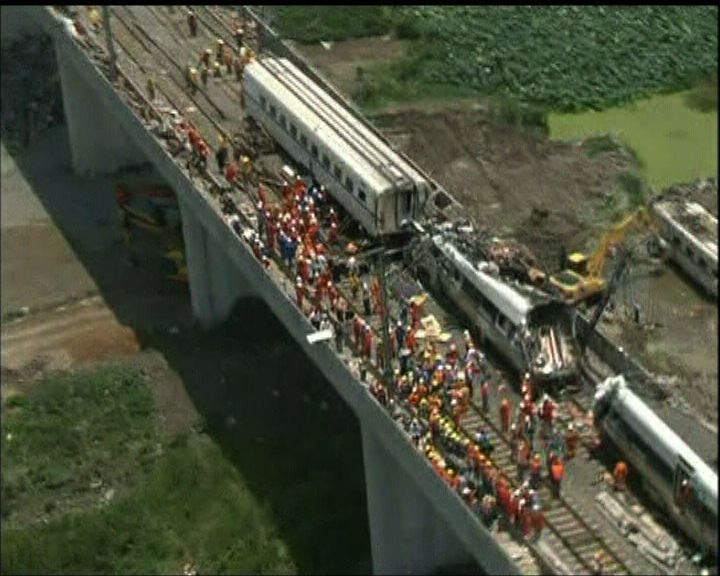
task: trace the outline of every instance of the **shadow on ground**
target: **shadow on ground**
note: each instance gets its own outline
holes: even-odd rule
[[[208,432],[237,467],[258,500],[269,509],[301,573],[367,573],[371,566],[359,422],[322,375],[304,356],[261,299],[246,299],[239,301],[231,319],[218,330],[202,332],[192,322],[188,288],[165,281],[157,259],[141,258],[139,267],[130,266],[117,223],[114,188],[118,182],[161,182],[149,167],[104,177],[82,178],[72,175],[66,127],[57,125],[36,137],[25,150],[9,147],[14,162],[118,319],[136,332],[142,347],[159,350],[182,380]],[[144,252],[141,235],[134,250]]]

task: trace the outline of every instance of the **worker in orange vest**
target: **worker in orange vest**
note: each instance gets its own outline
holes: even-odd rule
[[[622,491],[625,489],[627,476],[628,474],[628,469],[627,464],[621,460],[617,462],[615,467],[613,476],[614,480],[614,486],[616,490]]]
[[[553,494],[557,497],[559,497],[560,493],[561,484],[564,477],[565,470],[565,466],[563,461],[561,457],[556,456],[554,461],[551,466],[551,474],[552,478]]]
[[[568,426],[567,432],[565,436],[566,450],[566,454],[568,459],[574,458],[577,448],[579,440],[579,435],[577,431],[571,422]]]
[[[491,388],[491,384],[489,380],[485,380],[481,387],[481,391],[482,409],[484,413],[487,413],[489,408],[489,399]]]
[[[500,416],[502,432],[505,434],[509,433],[511,418],[511,407],[510,402],[507,397],[503,397],[500,407]]]

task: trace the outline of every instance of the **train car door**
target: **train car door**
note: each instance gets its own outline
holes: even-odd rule
[[[691,479],[695,472],[691,465],[685,461],[682,457],[678,457],[678,461],[675,468],[673,491],[673,499],[675,503],[681,511],[685,511],[692,499],[692,488]]]

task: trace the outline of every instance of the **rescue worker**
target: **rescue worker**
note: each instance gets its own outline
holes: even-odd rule
[[[485,380],[482,385],[481,389],[482,409],[484,413],[487,413],[489,409],[489,400],[491,385],[489,380]]]
[[[198,73],[196,67],[188,66],[186,73],[186,77],[188,88],[193,96],[197,92],[198,88]]]
[[[540,454],[536,452],[534,455],[530,465],[530,480],[531,484],[534,488],[538,488],[540,486],[541,480],[542,465],[541,458]]]
[[[242,48],[243,43],[244,31],[242,28],[238,27],[235,31],[234,36],[237,44],[238,50]]]
[[[545,525],[545,520],[544,513],[541,508],[539,504],[533,506],[533,527],[535,535],[535,538],[539,538]]]
[[[226,166],[229,154],[229,150],[226,141],[224,137],[220,136],[220,144],[215,154],[215,155],[219,173],[223,173],[225,166]],[[260,233],[262,234],[262,230]]]
[[[592,572],[593,576],[602,576],[604,573],[605,563],[605,559],[604,555],[602,551],[599,551],[594,554],[592,565]]]
[[[208,48],[201,52],[200,59],[200,63],[206,65],[204,66],[210,67],[210,61],[212,54],[212,49]]]
[[[507,435],[509,433],[511,417],[511,407],[510,402],[507,397],[503,397],[500,407],[500,414],[501,428],[503,433]]]
[[[223,77],[222,76],[222,69],[219,61],[215,61],[213,65],[213,76],[217,78]]]
[[[152,77],[148,77],[147,82],[147,88],[148,96],[151,102],[155,101],[156,94],[155,87],[155,83]]]
[[[564,463],[561,457],[557,456],[556,457],[551,467],[553,494],[558,498],[560,494],[561,484],[564,477],[565,472],[565,468]]]
[[[202,81],[203,87],[207,88],[207,85],[209,77],[209,69],[207,65],[203,64],[201,64],[200,76]]]
[[[216,61],[220,62],[222,60],[225,48],[224,40],[220,39],[216,39]]]
[[[365,316],[369,316],[372,314],[371,301],[371,297],[369,289],[367,283],[363,281],[362,286],[362,300],[364,311]]]
[[[615,466],[613,476],[615,489],[619,491],[624,491],[626,486],[626,482],[628,473],[628,466],[624,461],[620,460]]]
[[[187,21],[189,29],[190,35],[192,37],[197,37],[197,17],[193,10],[188,10],[187,15]]]
[[[345,334],[345,328],[343,320],[339,318],[335,328],[335,340],[337,352],[341,354],[343,353],[343,345]]]
[[[575,430],[574,426],[571,422],[568,426],[567,432],[565,436],[566,456],[568,459],[572,459],[575,456],[579,440],[579,433]]]
[[[236,78],[239,83],[242,79],[243,69],[244,69],[242,60],[240,58],[236,58],[234,61],[234,70]]]
[[[226,48],[223,53],[223,61],[226,67],[226,71],[228,75],[232,74],[233,70],[233,56],[232,51],[228,48]]]
[[[225,170],[225,178],[230,184],[234,184],[237,178],[238,172],[238,165],[234,162],[230,162],[227,166]]]

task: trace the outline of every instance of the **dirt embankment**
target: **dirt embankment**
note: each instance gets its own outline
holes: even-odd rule
[[[552,269],[558,266],[558,256],[563,244],[567,250],[583,249],[591,236],[593,212],[603,203],[606,194],[616,186],[616,176],[628,169],[628,161],[618,153],[610,152],[590,158],[582,147],[547,140],[539,135],[497,123],[483,108],[472,110],[464,107],[429,113],[413,110],[378,116],[377,123],[397,146],[416,161],[466,206],[470,215],[480,224],[495,230],[500,234],[512,236],[529,246],[544,265]]]

